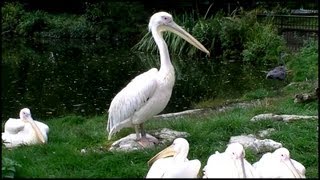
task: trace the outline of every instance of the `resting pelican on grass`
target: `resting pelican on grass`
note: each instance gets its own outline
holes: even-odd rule
[[[201,166],[201,162],[197,159],[193,160],[188,160],[187,158],[189,150],[189,144],[187,140],[183,138],[178,138],[173,141],[173,144],[160,152],[148,161],[148,166],[152,165],[148,172],[146,178],[197,178],[197,176]],[[174,157],[167,157],[172,156]]]
[[[160,55],[160,63],[161,61],[160,69],[153,68],[148,71],[137,76],[113,98],[108,111],[109,113],[108,117],[107,130],[109,132],[108,139],[109,141],[113,134],[125,127],[135,127],[137,141],[144,147],[152,143],[157,143],[147,139],[145,131],[143,127],[144,122],[161,112],[167,105],[170,99],[175,80],[175,75],[174,68],[170,60],[167,45],[163,39],[162,32],[168,30],[178,35],[196,47],[209,55],[209,51],[198,41],[174,22],[172,16],[165,12],[157,12],[150,19],[149,28],[158,47]]]
[[[306,178],[305,175],[306,168],[300,163],[290,158],[290,152],[285,148],[280,148],[271,153],[267,153],[263,155],[259,161],[253,164],[253,166],[257,171],[262,178]]]
[[[259,177],[257,173],[251,164],[244,158],[245,156],[245,152],[243,146],[239,143],[232,143],[231,145],[230,143],[225,151],[226,152],[220,153],[217,151],[208,158],[207,165],[203,168],[204,174],[203,178],[254,178]]]
[[[16,147],[21,145],[42,144],[47,142],[47,134],[49,131],[49,127],[45,124],[41,122],[33,120],[31,114],[30,109],[26,108],[23,108],[20,112],[20,119],[10,118],[7,120],[4,126],[4,131],[2,134],[2,140],[5,146],[9,148]]]

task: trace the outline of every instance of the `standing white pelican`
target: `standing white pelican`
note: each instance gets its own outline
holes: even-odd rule
[[[189,150],[189,144],[187,140],[183,138],[178,138],[173,141],[173,144],[160,152],[148,161],[148,166],[152,165],[148,172],[146,178],[197,178],[197,176],[201,166],[201,162],[197,159],[193,160],[188,160],[187,158]],[[174,157],[167,157],[172,156]]]
[[[2,140],[5,146],[9,148],[16,147],[22,145],[28,145],[42,143],[42,144],[47,142],[47,134],[49,131],[49,127],[45,124],[41,122],[33,120],[31,114],[30,109],[26,108],[23,108],[20,112],[20,119],[10,118],[7,120],[4,126],[4,131],[2,134]]]
[[[306,178],[305,175],[306,168],[300,163],[290,158],[290,152],[285,148],[280,148],[271,153],[267,153],[263,155],[259,161],[253,164],[253,166],[257,171],[262,178]]]
[[[226,152],[220,153],[217,151],[208,158],[207,165],[203,168],[204,174],[203,178],[254,178],[259,177],[257,173],[253,167],[245,158],[245,152],[243,146],[239,143],[231,143],[233,144],[229,144],[225,151]]]
[[[107,130],[109,132],[108,139],[109,141],[112,135],[125,127],[135,127],[136,136],[139,143],[144,146],[148,145],[153,140],[148,140],[145,132],[143,128],[143,123],[155,115],[161,112],[167,105],[170,99],[175,80],[175,75],[174,68],[170,60],[167,45],[163,39],[162,32],[168,30],[178,35],[199,49],[209,54],[209,51],[198,41],[174,22],[172,16],[165,12],[159,12],[150,17],[149,29],[152,33],[154,39],[159,49],[161,65],[159,70],[153,68],[148,71],[137,76],[124,88],[115,96],[111,103],[108,111],[109,113],[108,117]]]

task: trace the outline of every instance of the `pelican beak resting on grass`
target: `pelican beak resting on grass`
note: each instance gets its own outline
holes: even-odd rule
[[[4,131],[2,134],[2,138],[3,142],[6,147],[14,147],[22,145],[41,144],[46,143],[47,141],[47,134],[49,131],[49,127],[45,124],[44,123],[33,120],[32,116],[31,115],[30,109],[26,108],[23,108],[20,112],[20,119],[10,118],[8,120],[5,124],[4,127]]]
[[[189,144],[187,140],[183,138],[178,138],[174,140],[173,144],[160,152],[148,161],[148,165],[151,166],[146,177],[147,178],[197,178],[197,176],[201,166],[201,162],[197,159],[193,160],[188,160],[187,158],[189,150]]]
[[[163,12],[158,12],[151,16],[149,24],[149,28],[160,52],[160,63],[161,61],[160,69],[153,68],[137,76],[113,98],[108,111],[109,113],[108,117],[107,130],[109,132],[108,139],[109,141],[113,134],[125,127],[135,127],[137,141],[144,147],[157,142],[153,142],[146,137],[146,133],[143,127],[144,122],[161,112],[167,105],[170,99],[175,81],[175,75],[174,68],[171,62],[167,45],[164,40],[162,34],[165,31],[171,31],[184,39],[197,48],[209,55],[209,51],[198,41],[187,32],[174,22],[172,17],[169,13]]]

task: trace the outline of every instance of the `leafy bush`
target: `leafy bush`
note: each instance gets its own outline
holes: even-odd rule
[[[140,24],[147,21],[146,17],[148,17],[147,13],[144,9],[143,5],[137,2],[110,2],[102,1],[96,4],[88,4],[84,17],[94,25],[97,29],[101,29],[97,33],[104,37],[109,36],[115,39],[131,40],[133,34],[137,34],[141,32]],[[142,27],[146,29],[146,27]]]
[[[15,161],[11,159],[6,157],[2,157],[2,178],[14,178],[14,177],[16,173],[16,167],[21,167],[21,165]]]
[[[196,19],[194,14],[173,15],[176,22],[182,26],[204,45],[216,58],[220,57],[226,60],[241,60],[258,63],[264,63],[277,60],[279,53],[285,50],[285,46],[284,39],[279,36],[274,26],[268,21],[261,23],[257,22],[256,11],[245,12],[241,10],[234,12],[232,15],[227,17],[221,12],[210,18],[206,19],[200,18]],[[167,43],[171,53],[178,54],[187,54],[191,56],[195,56],[197,51],[194,47],[186,46],[186,42],[179,37],[170,33],[169,35],[165,34],[164,37]],[[151,33],[147,33],[132,49],[135,50],[155,52],[156,50],[155,44],[151,36]]]
[[[311,40],[305,41],[303,48],[297,53],[296,54],[293,59],[292,59],[287,63],[288,69],[292,70],[292,81],[297,81],[316,80],[318,77],[318,42],[317,40],[313,40],[309,39]]]
[[[85,14],[66,14],[68,13],[51,14],[41,10],[26,12],[22,4],[16,3],[6,3],[2,8],[2,30],[2,34],[7,35],[6,33],[11,32],[11,34],[26,37],[31,37],[35,36],[55,38],[79,38],[86,39],[90,38],[97,39],[103,38],[104,39],[109,39],[119,41],[134,41],[132,37],[136,37],[141,31],[141,24],[146,22],[147,12],[143,9],[143,5],[136,2],[107,2],[104,1],[94,4],[87,3]]]
[[[15,3],[9,2],[11,3],[6,3],[1,7],[2,21],[2,33],[15,33],[16,28],[21,21],[21,17],[23,16],[25,12],[22,5],[19,3]]]
[[[268,62],[270,63],[274,62],[273,63],[278,61],[278,57],[281,52],[285,51],[285,42],[283,38],[277,34],[276,28],[271,24],[262,25],[258,23],[256,23],[249,29],[248,34],[248,40],[244,45],[244,49],[242,53],[243,59],[245,61],[255,62],[267,64]]]
[[[47,13],[46,13],[42,11],[36,11],[32,13],[28,12],[24,14],[21,18],[21,22],[17,25],[16,29],[18,34],[26,36],[31,36],[36,32],[45,31],[49,24]]]

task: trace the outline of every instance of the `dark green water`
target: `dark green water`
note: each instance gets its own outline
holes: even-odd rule
[[[35,40],[15,39],[10,41],[3,41],[2,50],[1,82],[2,88],[1,103],[2,120],[6,120],[10,117],[17,117],[21,108],[30,107],[34,119],[44,119],[72,114],[88,116],[105,114],[113,97],[132,79],[139,74],[153,67],[159,68],[158,56],[130,51],[130,47],[104,42],[97,42],[61,40]],[[242,96],[246,92],[250,90],[271,85],[265,78],[266,67],[257,67],[245,65],[238,63],[221,63],[212,58],[196,59],[189,59],[185,57],[171,57],[176,70],[176,82],[170,102],[162,113],[175,112],[190,109],[193,103],[212,98],[236,98]]]

